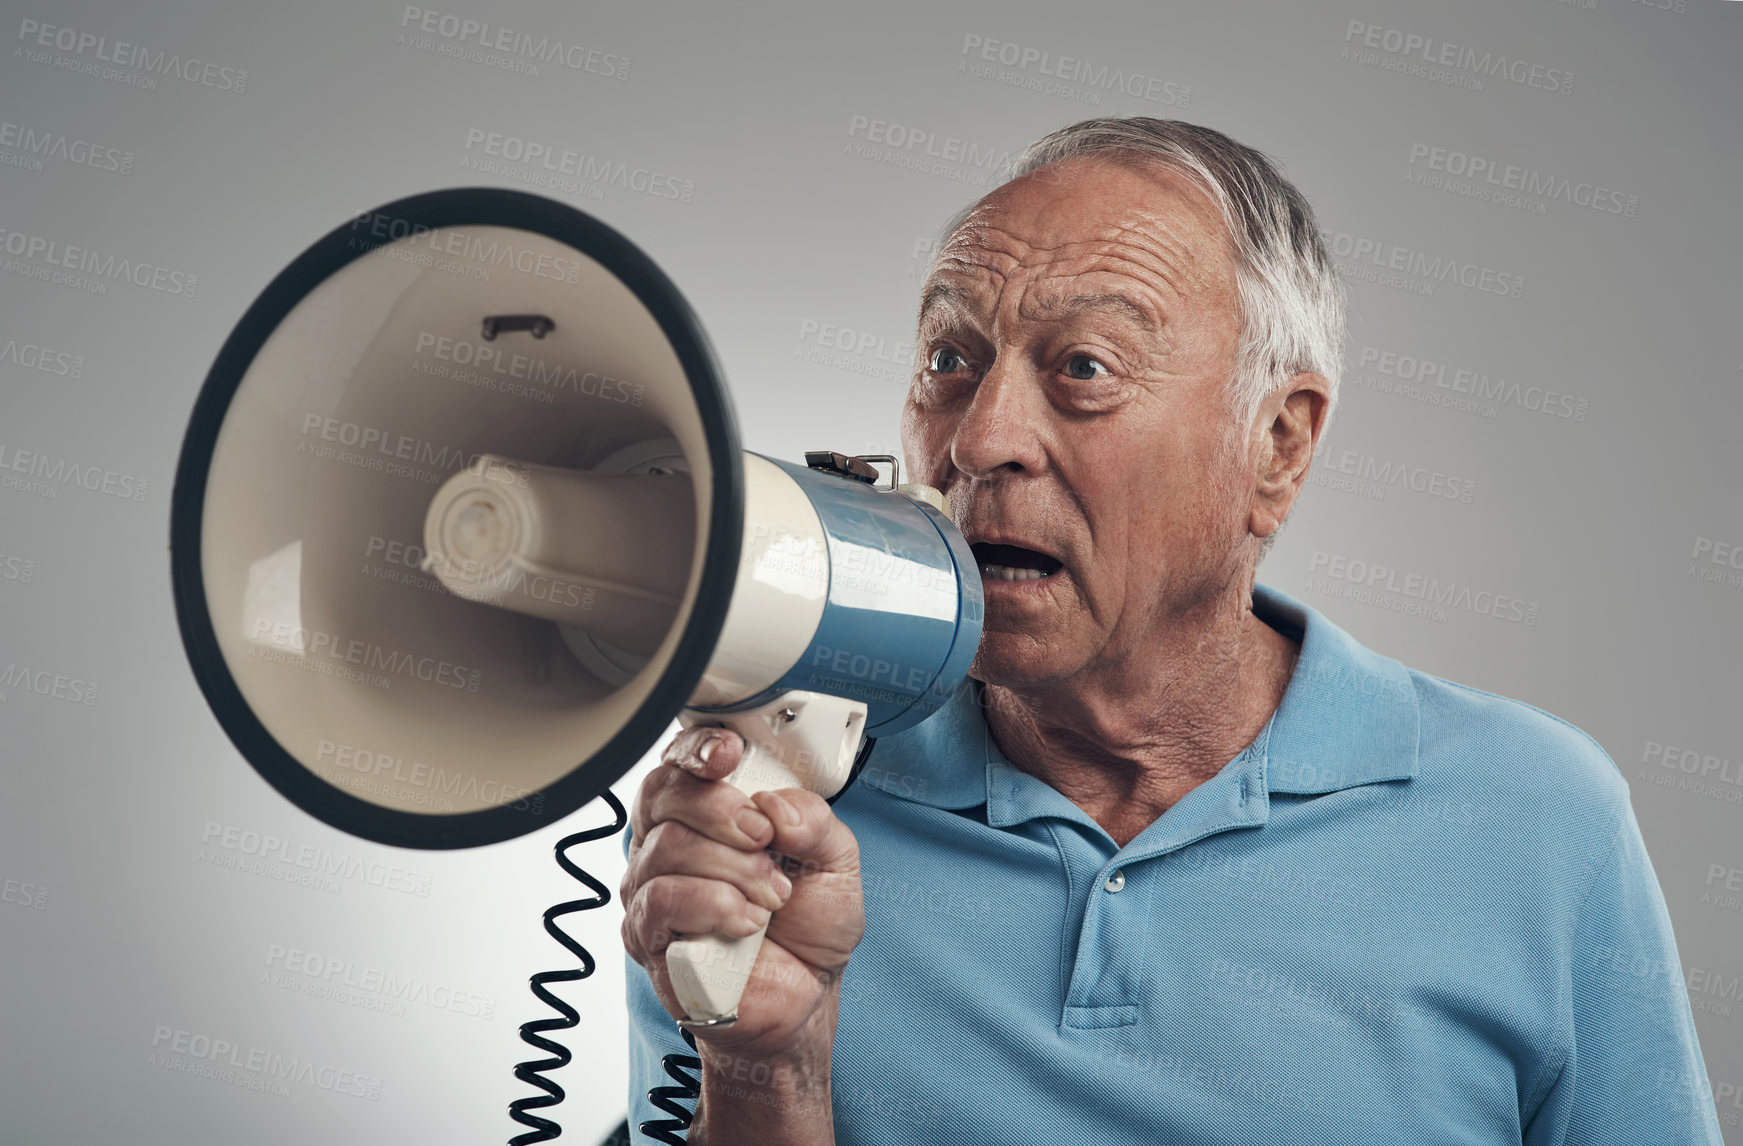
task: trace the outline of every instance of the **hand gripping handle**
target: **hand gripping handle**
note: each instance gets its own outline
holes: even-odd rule
[[[867,710],[865,703],[831,695],[791,690],[762,705],[732,712],[686,709],[679,715],[683,726],[716,725],[737,731],[746,741],[740,766],[725,780],[747,794],[785,788],[803,788],[830,799],[847,783],[863,735]],[[672,986],[688,1017],[678,1021],[681,1027],[721,1027],[733,1024],[767,927],[741,939],[714,935],[681,938],[671,943],[665,953]]]

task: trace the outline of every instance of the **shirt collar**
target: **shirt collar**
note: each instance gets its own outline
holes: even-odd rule
[[[1409,672],[1400,662],[1371,651],[1315,610],[1267,586],[1254,587],[1254,614],[1281,631],[1301,634],[1301,654],[1275,716],[1267,754],[1267,785],[1271,793],[1320,794],[1369,783],[1410,778],[1417,774],[1420,718],[1417,694]]]
[[[1254,589],[1254,615],[1301,641],[1301,653],[1284,696],[1266,729],[1223,770],[1238,770],[1272,794],[1321,794],[1365,784],[1413,777],[1418,767],[1419,710],[1414,684],[1403,664],[1368,650],[1314,609],[1261,584]],[[1013,795],[1012,768],[991,738],[982,714],[978,681],[965,680],[950,702],[918,726],[882,740],[874,749],[858,782],[902,798],[946,810],[989,804],[989,812]],[[1010,822],[1074,809],[1065,796],[1047,788],[1059,805],[1054,810],[1047,794],[1022,787],[1025,807],[1000,807],[997,820]]]

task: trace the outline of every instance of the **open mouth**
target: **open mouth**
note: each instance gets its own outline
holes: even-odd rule
[[[976,542],[971,545],[983,579],[1009,582],[1039,580],[1051,576],[1063,567],[1061,561],[1045,553],[1019,546],[999,543]]]

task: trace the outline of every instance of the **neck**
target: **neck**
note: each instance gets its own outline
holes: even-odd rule
[[[1250,577],[1238,590],[1183,615],[1169,617],[1126,655],[1104,656],[1073,675],[1039,684],[1010,687],[986,683],[986,722],[1001,750],[1016,767],[1045,781],[1081,807],[1122,847],[1192,789],[1215,775],[1256,737],[1283,698],[1300,646],[1252,614]]]

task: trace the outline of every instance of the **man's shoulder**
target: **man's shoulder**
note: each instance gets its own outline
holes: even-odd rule
[[[1626,806],[1628,788],[1622,774],[1596,740],[1571,723],[1527,703],[1416,670],[1365,645],[1318,611],[1270,587],[1254,586],[1254,611],[1280,631],[1299,635],[1303,651],[1280,714],[1288,717],[1283,727],[1290,750],[1302,755],[1357,757],[1345,766],[1376,780],[1410,777],[1417,797],[1483,799],[1499,823],[1524,816],[1546,827],[1556,819],[1573,831],[1598,831]],[[1298,783],[1291,791],[1314,790]]]
[[[1628,783],[1611,757],[1592,736],[1568,721],[1525,702],[1415,670],[1408,670],[1420,709],[1420,758],[1423,775],[1476,784],[1500,794],[1536,797],[1580,806],[1581,819],[1612,818],[1628,800]]]

